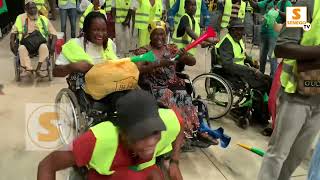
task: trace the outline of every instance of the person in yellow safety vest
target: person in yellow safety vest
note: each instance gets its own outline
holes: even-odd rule
[[[185,0],[185,4],[184,8],[186,13],[180,18],[180,22],[173,35],[172,42],[177,45],[179,49],[186,47],[186,45],[190,44],[193,40],[195,40],[199,37],[200,33],[200,27],[199,23],[195,17],[194,16],[196,12],[197,8],[197,5],[196,0]],[[189,49],[188,53],[194,56],[196,52],[196,48],[194,48],[190,50]],[[203,46],[207,46],[209,42],[205,41],[200,44]]]
[[[42,65],[43,63],[49,55],[49,50],[52,54],[54,52],[57,32],[56,31],[50,22],[45,16],[39,15],[36,5],[32,0],[25,0],[25,13],[21,14],[16,18],[16,22],[12,28],[10,39],[10,46],[11,50],[15,55],[19,55],[21,65],[24,71],[21,75],[30,75],[34,72],[29,55],[39,54],[39,61],[35,71],[36,75],[40,77],[44,77],[42,69]],[[35,44],[31,42],[39,42],[44,37],[44,43],[35,45]],[[47,41],[49,40],[49,36],[52,36],[51,40],[52,42],[48,48]],[[33,33],[39,33],[31,38],[29,35]],[[30,37],[28,42],[25,37]],[[18,40],[20,44],[16,44],[16,40]]]
[[[150,42],[150,34],[148,28],[149,23],[156,20],[162,20],[162,17],[164,9],[163,5],[162,0],[137,0],[138,5],[135,14],[135,18],[134,25],[137,30],[138,28],[138,47],[142,47],[149,44]]]
[[[38,180],[51,180],[55,179],[55,173],[60,170],[75,166],[88,168],[87,176],[88,180],[104,179],[131,180],[163,180],[164,175],[156,163],[156,159],[163,158],[164,160],[163,165],[169,165],[164,167],[168,172],[169,179],[182,180],[181,173],[179,169],[179,155],[180,147],[176,144],[183,141],[183,120],[173,110],[158,107],[156,99],[148,91],[140,90],[132,90],[117,100],[115,105],[117,112],[117,120],[113,121],[105,121],[92,127],[73,141],[72,146],[63,151],[55,151],[51,153],[39,163],[38,172]]]
[[[76,30],[77,12],[77,4],[76,0],[58,0],[58,4],[60,13],[61,29],[61,32],[64,32],[64,39],[66,42],[66,29],[67,17],[69,17],[71,30],[71,38],[75,38],[76,36]]]
[[[287,28],[284,26],[278,38],[275,53],[276,57],[280,58],[284,58],[280,80],[282,88],[278,91],[277,114],[275,128],[261,166],[259,174],[257,179],[262,180],[283,180],[290,179],[293,173],[303,160],[308,153],[320,129],[320,108],[319,104],[320,100],[320,94],[312,95],[306,95],[300,92],[297,86],[299,77],[297,72],[302,72],[320,70],[319,62],[320,52],[320,37],[319,33],[320,27],[320,1],[316,0],[307,0],[303,1],[299,1],[292,6],[297,7],[307,7],[307,20],[311,25],[310,31],[304,31],[303,28]],[[312,88],[319,88],[318,85]]]
[[[232,19],[229,26],[229,33],[225,35],[225,37],[215,46],[216,50],[217,60],[218,62],[227,72],[236,77],[241,77],[246,80],[246,81],[250,86],[252,88],[260,90],[260,92],[268,94],[271,86],[271,80],[269,76],[262,74],[259,70],[258,62],[252,60],[252,58],[247,55],[245,47],[243,40],[244,30],[244,25],[241,19]],[[249,67],[245,64],[248,64],[252,67]]]
[[[102,0],[93,0],[91,4],[89,4],[89,5],[86,9],[82,15],[80,19],[79,24],[80,29],[84,28],[83,27],[84,20],[87,15],[91,12],[96,11],[101,13],[105,15],[106,17],[106,13],[105,9],[102,9],[103,6],[105,2],[104,0],[100,1]]]
[[[137,2],[136,4],[134,0],[112,0],[112,15],[115,19],[115,41],[118,48],[118,49],[117,53],[119,57],[127,57],[130,49],[134,48],[135,44],[135,42],[131,39],[133,39],[130,34],[130,26],[133,26],[133,22],[132,18],[134,14],[134,10],[137,6]]]
[[[34,0],[34,2],[35,2],[40,15],[42,15],[48,17],[49,12],[48,11],[46,5],[46,0]]]
[[[107,22],[105,17],[102,13],[98,12],[90,12],[86,17],[84,21],[83,33],[83,37],[71,39],[66,44],[62,46],[62,53],[58,57],[55,63],[56,65],[53,71],[53,75],[59,77],[64,77],[74,72],[78,72],[85,73],[90,70],[93,65],[100,63],[106,60],[114,60],[119,58],[116,55],[116,47],[112,40],[107,38]]]
[[[179,23],[180,18],[186,13],[185,10],[185,0],[176,0],[175,3],[168,12],[168,20],[170,28],[170,32],[173,33],[174,33],[174,31],[177,27]],[[197,8],[195,14],[195,18],[200,24],[200,18],[202,15],[203,19],[203,23],[200,25],[204,25],[202,26],[206,27],[209,25],[210,21],[210,17],[207,5],[206,6],[205,0],[196,0],[196,4]]]
[[[231,19],[236,18],[238,18],[242,20],[242,22],[244,21],[246,9],[246,2],[243,1],[245,0],[225,0],[223,9],[222,14],[219,19],[221,31],[220,32],[220,38],[223,38],[228,32],[228,28],[227,28]]]

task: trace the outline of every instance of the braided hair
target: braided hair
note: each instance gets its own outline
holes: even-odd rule
[[[85,18],[83,25],[83,29],[82,29],[84,36],[84,48],[86,51],[86,44],[89,39],[90,42],[89,35],[90,31],[90,27],[94,19],[98,19],[99,18],[103,19],[106,24],[107,24],[107,20],[104,14],[101,14],[103,13],[92,11],[94,12],[90,12]],[[106,48],[107,44],[106,42],[104,45],[104,49]]]

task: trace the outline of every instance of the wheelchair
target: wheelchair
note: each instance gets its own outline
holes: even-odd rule
[[[241,128],[246,129],[254,120],[258,113],[262,114],[263,121],[267,122],[269,118],[268,114],[268,110],[265,105],[267,100],[265,96],[262,91],[252,87],[250,85],[243,77],[236,76],[231,74],[231,73],[226,71],[223,66],[218,64],[218,59],[215,48],[211,48],[211,72],[213,72],[224,78],[232,91],[232,106],[230,109],[230,115],[234,117],[238,121],[236,121]],[[213,89],[218,89],[219,92],[220,87],[218,86],[211,80],[207,78],[205,84],[207,96],[214,96],[218,90],[214,91]]]
[[[53,71],[55,60],[55,54],[54,52],[50,52],[50,49],[49,51],[49,55],[46,59],[44,63],[46,63],[47,66],[45,70],[40,69],[40,71],[47,71],[47,73],[46,77],[48,77],[49,81],[52,81],[53,79]],[[21,66],[21,64],[19,55],[18,53],[14,60],[15,79],[16,82],[19,82],[21,79],[21,73],[24,67]],[[53,42],[52,41],[52,36],[50,35],[47,42],[48,46],[49,48]],[[36,54],[29,54],[29,56],[31,60],[31,62],[33,58],[38,56],[38,53],[34,53]],[[19,41],[17,38],[16,43],[16,47],[19,47]]]

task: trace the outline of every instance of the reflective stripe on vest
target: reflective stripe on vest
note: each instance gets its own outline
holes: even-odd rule
[[[179,23],[181,18],[185,13],[185,0],[180,0],[179,10],[177,14],[175,15],[174,20],[175,27],[177,27]],[[202,0],[196,0],[196,4],[197,8],[195,15],[195,19],[200,23],[201,10]]]
[[[36,25],[41,33],[45,39],[47,39],[49,34],[48,29],[48,25],[49,21],[45,16],[39,15],[39,18],[37,20]],[[23,35],[24,34],[28,33],[27,30],[26,24],[22,24],[22,15],[19,15],[16,20],[15,24],[16,28],[17,28],[19,41],[21,42]]]
[[[155,4],[152,7],[149,0],[142,0],[140,6],[137,10],[136,12],[135,27],[135,28],[143,30],[148,28],[148,24],[152,21],[157,20],[161,20],[162,12],[163,8],[162,1],[160,0],[155,0]],[[149,38],[148,36],[147,38]]]
[[[176,0],[171,0],[169,1],[170,5],[169,3],[169,8],[173,8],[172,7],[176,2]]]
[[[253,8],[251,6],[249,2],[247,2],[246,7],[246,11],[248,11],[252,13],[253,12]]]
[[[226,28],[229,24],[230,19],[232,12],[232,0],[226,0],[225,3],[222,19],[221,26],[222,28]],[[246,4],[245,2],[241,1],[240,10],[239,8],[238,14],[238,18],[240,18],[243,22],[244,20],[245,14]]]
[[[244,65],[244,61],[246,56],[245,55],[245,46],[243,40],[241,39],[239,43],[233,40],[233,39],[229,33],[215,46],[216,48],[216,53],[219,58],[218,49],[226,38],[231,42],[233,49],[234,59],[233,57],[234,62],[233,63],[240,65]]]
[[[38,10],[39,10],[43,7],[45,7],[45,0],[33,0],[33,1],[36,5]]]
[[[70,0],[59,0],[58,3],[59,6],[65,6],[68,2]],[[73,4],[76,4],[76,0],[71,0],[72,5]]]
[[[89,163],[89,168],[96,170],[99,174],[104,175],[110,175],[114,173],[114,171],[111,171],[110,168],[114,159],[118,145],[119,141],[119,133],[117,128],[110,122],[106,121],[99,124],[91,128],[90,128],[94,135],[96,139],[96,143],[94,149],[91,159]],[[154,157],[151,161],[144,163],[134,167],[130,167],[130,168],[138,171],[146,168],[151,166],[155,164],[155,158],[171,151],[172,149],[172,143],[174,142],[180,131],[180,125],[179,121],[176,116],[175,112],[169,109],[159,109],[159,114],[165,125],[167,130],[161,132],[161,138],[157,145],[155,150]]]
[[[314,2],[314,9],[312,17],[311,27],[310,31],[304,31],[300,44],[300,45],[307,46],[316,46],[320,45],[320,36],[319,38],[320,30],[320,2],[316,0]],[[297,64],[296,60],[290,59],[284,59],[283,62],[283,67],[280,78],[281,84],[284,89],[285,93],[295,93],[297,88]]]
[[[116,23],[121,23],[125,21],[127,15],[131,5],[132,1],[130,0],[116,0]]]
[[[86,16],[91,12],[94,11],[94,5],[91,3],[87,8],[83,14],[82,15],[80,19],[79,24],[80,29],[84,28],[83,27],[83,24]],[[102,9],[100,9],[99,12],[105,15],[106,15],[106,11]]]
[[[86,61],[91,64],[94,64],[92,57],[86,53],[84,49],[79,45],[78,40],[79,39],[72,39],[62,46],[62,53],[65,57],[66,59],[72,63],[78,62],[81,61]],[[113,41],[110,39],[108,39],[108,45],[102,55],[104,61],[105,60],[113,60],[117,59],[116,53],[115,52],[113,48]]]
[[[105,9],[104,9],[108,14],[111,10],[112,6],[112,0],[106,0],[105,3]]]
[[[185,34],[181,37],[177,37],[177,34],[178,28],[179,27],[175,28],[174,36],[172,40],[178,47],[179,49],[182,48],[186,47],[186,45],[190,44],[192,42],[192,38],[185,32]],[[193,30],[198,37],[200,34],[200,26],[198,21],[196,20],[198,19],[193,19],[195,20],[195,24]],[[187,14],[185,14],[189,19],[189,23],[192,28],[193,26],[193,25],[191,17]],[[188,52],[193,55],[195,55],[196,51],[196,48],[194,48],[188,51]],[[181,16],[180,20],[180,22],[182,18]]]

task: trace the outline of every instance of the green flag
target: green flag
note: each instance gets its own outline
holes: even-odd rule
[[[0,0],[0,15],[6,12],[8,12],[7,6],[6,5],[6,1],[4,0]]]

